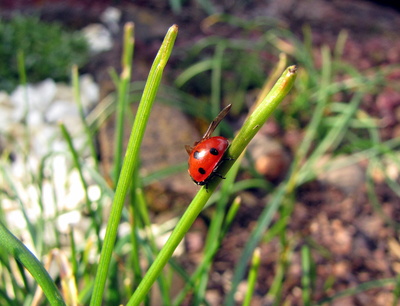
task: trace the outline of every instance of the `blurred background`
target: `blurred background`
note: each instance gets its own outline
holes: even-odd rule
[[[261,253],[261,262],[251,305],[398,305],[400,293],[400,177],[400,64],[400,6],[387,1],[302,0],[268,1],[157,0],[143,1],[13,1],[1,0],[0,8],[0,220],[44,262],[59,285],[61,265],[73,270],[80,305],[87,305],[113,194],[114,182],[116,79],[120,73],[124,23],[133,21],[135,41],[128,111],[125,115],[125,144],[128,139],[138,102],[153,60],[169,27],[174,24],[179,25],[179,33],[154,106],[142,145],[139,176],[156,244],[160,248],[198,189],[187,175],[187,154],[183,146],[199,140],[209,124],[224,106],[232,102],[232,109],[221,125],[220,134],[231,139],[240,127],[261,89],[280,63],[285,67],[296,64],[299,69],[295,86],[250,145],[224,207],[219,205],[218,193],[211,198],[211,205],[204,210],[175,254],[168,294],[152,291],[151,305],[169,304],[173,298],[180,305],[203,305],[242,304],[248,285],[247,277],[250,255],[257,244]],[[132,273],[131,215],[129,207],[124,211],[105,301],[106,305],[125,304],[138,281]],[[37,290],[27,273],[1,251],[0,305],[31,303]],[[208,233],[218,206],[226,213],[237,195],[241,200],[239,210],[219,240],[218,247],[203,275],[202,290],[190,289],[180,299],[178,294],[185,286],[185,277],[193,273],[204,259],[209,241]],[[71,78],[72,65],[78,66],[81,105],[76,103]],[[144,270],[154,254],[144,246],[139,266]],[[60,129],[60,121],[66,127],[78,158],[78,168],[74,162],[67,136]],[[282,199],[276,190],[283,184],[289,184],[290,190]],[[138,233],[143,245],[147,243],[146,234]],[[95,216],[89,213],[87,205],[98,212]]]

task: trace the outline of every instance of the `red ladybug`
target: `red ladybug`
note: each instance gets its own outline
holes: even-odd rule
[[[211,137],[211,135],[215,129],[231,108],[231,104],[227,105],[213,121],[200,141],[194,143],[193,147],[186,145],[185,148],[189,155],[188,163],[189,167],[188,171],[190,176],[195,183],[199,185],[207,185],[211,178],[215,176],[223,177],[218,173],[216,171],[221,162],[225,152],[229,146],[229,142],[226,138],[219,136]]]

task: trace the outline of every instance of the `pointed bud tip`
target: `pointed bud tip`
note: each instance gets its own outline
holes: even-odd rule
[[[298,67],[295,65],[289,67],[289,72],[293,74],[297,72]]]

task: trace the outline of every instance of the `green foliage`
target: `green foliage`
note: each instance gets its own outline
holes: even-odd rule
[[[17,52],[23,52],[25,60],[25,65],[28,81],[33,82],[40,81],[46,78],[52,78],[58,81],[64,81],[68,80],[73,63],[80,66],[86,62],[88,58],[88,46],[86,41],[80,33],[67,31],[59,25],[55,23],[46,23],[41,21],[36,17],[19,16],[18,15],[8,21],[0,20],[0,62],[2,63],[0,71],[0,88],[9,91],[16,87],[19,83],[19,77],[17,61]]]

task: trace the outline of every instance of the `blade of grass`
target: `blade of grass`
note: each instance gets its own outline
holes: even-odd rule
[[[256,283],[261,259],[260,261],[261,252],[259,248],[256,248],[253,253],[253,256],[250,268],[247,284],[247,289],[245,297],[242,305],[245,306],[250,306],[252,297],[254,293]]]
[[[24,52],[22,50],[18,50],[17,55],[17,59],[18,71],[20,80],[20,84],[23,86],[24,94],[24,98],[25,106],[23,118],[26,120],[27,116],[29,112],[29,101],[27,83],[27,78],[25,60]],[[28,143],[29,136],[28,136],[24,138],[25,142],[25,149],[29,148]],[[29,135],[29,129],[26,129],[27,135]],[[24,124],[25,128],[28,126]]]
[[[77,276],[78,268],[77,255],[75,239],[74,234],[74,227],[72,226],[70,226],[69,234],[71,249],[71,254],[70,259],[71,257],[72,272],[76,280],[78,276],[78,274]]]
[[[396,284],[397,280],[396,278],[389,278],[385,279],[375,280],[367,282],[366,282],[352,288],[346,289],[337,293],[330,297],[326,298],[323,299],[317,302],[316,305],[321,305],[328,304],[334,302],[335,302],[341,298],[348,296],[354,296],[362,292],[372,289],[376,288],[380,288],[388,285],[392,285]]]
[[[68,131],[63,123],[60,123],[59,125],[63,136],[66,141],[72,157],[74,165],[78,172],[80,180],[84,190],[84,193],[86,208],[91,218],[93,229],[94,227],[96,233],[98,246],[99,250],[101,249],[100,228],[99,222],[97,222],[96,212],[92,208],[92,206],[88,194],[88,185],[84,177],[81,163],[79,160],[79,156],[73,144],[72,138]]]
[[[20,195],[19,194],[18,189],[13,180],[11,179],[9,174],[6,168],[2,164],[0,169],[1,169],[3,176],[4,180],[8,185],[10,189],[12,192],[12,199],[16,201],[17,202],[22,213],[25,221],[26,222],[28,231],[35,246],[39,244],[38,241],[41,238],[37,238],[38,234],[36,229],[29,218],[27,211],[23,202]]]
[[[0,262],[3,267],[2,270],[3,272],[1,276],[4,284],[11,283],[12,292],[14,292],[14,300],[18,301],[23,298],[24,292],[22,292],[21,287],[16,280],[19,276],[22,278],[25,288],[24,288],[26,292],[30,292],[31,286],[28,281],[25,274],[25,270],[22,264],[17,261],[17,268],[20,275],[17,275],[14,272],[11,267],[10,256],[5,248],[0,248]],[[4,293],[6,298],[9,294]],[[4,226],[3,220],[0,221]],[[7,273],[8,274],[4,273],[6,269]]]
[[[118,100],[117,105],[116,128],[115,141],[114,150],[115,148],[114,157],[114,184],[116,184],[121,171],[122,157],[123,144],[124,134],[124,116],[125,112],[128,102],[129,90],[129,86],[131,79],[131,72],[134,44],[134,36],[133,38],[134,25],[131,21],[125,24],[124,29],[123,51],[122,58],[122,71],[120,77],[118,81]]]
[[[335,45],[334,54],[334,60],[337,61],[341,61],[341,59],[343,55],[345,45],[348,38],[349,34],[347,30],[341,30],[339,34]]]
[[[395,287],[393,290],[393,300],[392,305],[395,306],[400,302],[400,274],[398,274],[396,278],[396,282]]]
[[[187,162],[183,162],[183,163],[173,165],[159,170],[148,174],[145,176],[141,178],[141,183],[143,186],[147,186],[154,182],[159,181],[172,175],[178,173],[180,173],[187,169]]]
[[[280,239],[280,248],[281,248],[278,260],[278,262],[274,279],[271,285],[267,296],[273,301],[272,304],[277,306],[283,304],[282,300],[284,280],[286,274],[294,251],[294,245],[293,240],[289,240],[286,234],[286,226],[283,231],[278,234]],[[282,205],[280,208],[284,207],[286,205]]]
[[[184,84],[197,75],[204,72],[209,70],[212,68],[213,60],[211,59],[206,59],[191,66],[185,70],[176,78],[175,83],[175,84],[178,88],[183,86]]]
[[[26,273],[26,269],[25,268],[22,264],[21,262],[17,261],[17,264],[18,270],[22,278],[26,291],[26,292],[30,292],[31,286],[32,288],[31,284],[29,284]],[[13,274],[12,274],[10,275],[15,275]],[[23,294],[23,292],[20,293]]]
[[[241,204],[241,197],[239,196],[237,196],[232,203],[226,215],[223,225],[221,237],[222,235],[224,237],[231,225],[233,221],[236,216]]]
[[[52,157],[58,153],[50,152],[46,154],[40,159],[36,181],[36,185],[38,190],[38,202],[42,212],[44,211],[44,204],[46,200],[44,188],[45,188],[46,175],[45,174],[45,167],[48,160],[52,158]],[[56,240],[56,244],[55,244],[58,248],[61,245],[59,237],[60,236],[55,226],[53,226],[52,229],[54,233],[53,234]],[[44,229],[46,225],[46,220],[43,219],[45,218],[41,218],[40,223],[44,233]],[[55,215],[58,216],[59,214],[59,209],[58,205],[55,205]],[[52,194],[54,195],[54,189]],[[52,202],[56,204],[56,201]],[[47,227],[46,230],[48,230]]]
[[[20,303],[14,300],[9,297],[8,296],[5,290],[0,289],[0,304],[2,305],[19,306],[20,304]]]
[[[388,216],[385,212],[381,204],[375,191],[375,185],[372,172],[373,170],[373,165],[380,165],[380,161],[378,160],[375,161],[376,157],[373,157],[367,169],[366,180],[367,194],[370,201],[371,205],[376,213],[385,221],[385,223],[391,226],[396,230],[400,230],[400,223],[397,222]]]
[[[388,173],[387,169],[384,169],[387,171],[384,171],[385,181],[387,184],[398,197],[400,197],[400,185],[396,180],[395,178],[390,177],[390,175]],[[389,153],[387,154],[390,159],[391,162],[395,163],[395,164],[399,170],[400,168],[400,159],[392,153]],[[381,163],[383,162],[381,161],[380,161]]]
[[[78,106],[79,113],[84,129],[87,138],[87,142],[93,160],[95,164],[95,168],[98,169],[98,160],[95,147],[94,140],[94,135],[92,131],[90,129],[86,119],[83,107],[81,98],[80,89],[78,69],[77,65],[72,66],[72,79],[74,98]]]
[[[19,240],[0,222],[0,242],[2,247],[7,250],[7,252],[22,264],[28,270],[39,285],[42,289],[48,300],[51,305],[66,305],[60,293],[48,273],[43,266],[39,261],[26,247],[23,243]]]
[[[303,306],[307,306],[311,305],[311,283],[312,285],[311,276],[311,255],[310,250],[307,246],[303,246],[301,250],[302,266],[302,277],[301,281],[302,285],[302,294]]]
[[[177,35],[178,27],[174,24],[168,31],[151,68],[149,75],[137,113],[129,140],[124,162],[122,166],[120,177],[117,184],[115,195],[108,222],[102,251],[100,257],[99,267],[96,276],[94,289],[90,305],[95,306],[101,305],[102,298],[114,245],[116,239],[117,231],[126,195],[129,188],[132,175],[139,156],[139,151],[152,106],[155,99],[164,69],[171,53]]]

